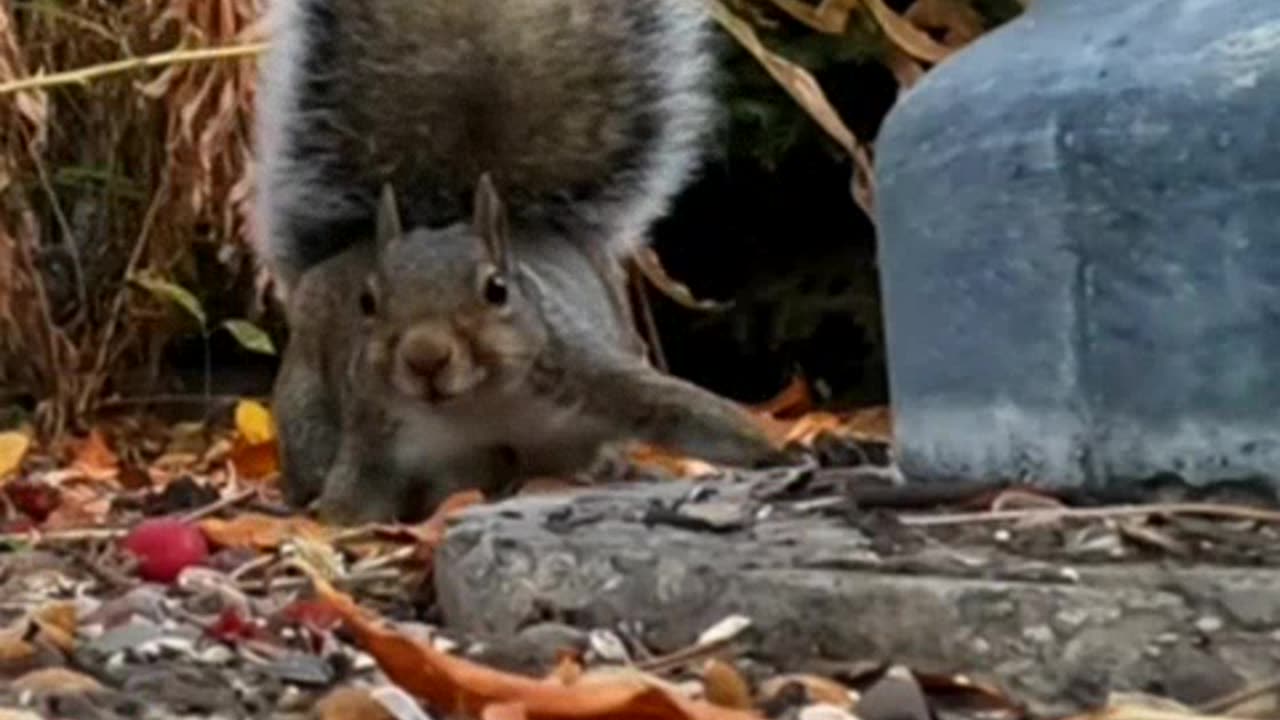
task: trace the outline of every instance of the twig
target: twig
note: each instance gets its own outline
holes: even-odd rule
[[[248,591],[266,591],[301,588],[311,583],[311,579],[306,576],[296,576],[277,579],[255,580],[244,580],[239,583],[240,589]],[[333,585],[351,588],[362,584],[386,580],[394,580],[404,577],[404,571],[398,568],[388,568],[361,573],[354,573],[334,580]]]
[[[227,508],[242,503],[256,496],[258,492],[257,488],[249,488],[238,493],[223,498],[187,513],[180,519],[184,522],[191,523]]]
[[[46,75],[37,75],[0,83],[0,96],[22,91],[74,84],[84,85],[103,77],[135,70],[167,66],[183,63],[258,55],[267,48],[268,43],[263,42],[220,47],[177,50],[124,59]]]
[[[1037,519],[1061,518],[1084,519],[1113,518],[1160,514],[1189,514],[1252,520],[1269,523],[1280,524],[1280,512],[1245,506],[1208,503],[1186,502],[1144,505],[1124,505],[1096,508],[1031,508],[1012,510],[926,515],[905,515],[898,518],[904,526],[926,527]]]
[[[700,644],[696,644],[665,655],[636,663],[637,669],[654,674],[662,673],[717,654],[728,647],[737,639],[736,635]]]
[[[134,408],[139,406],[160,405],[202,405],[206,403],[206,399],[203,394],[189,393],[163,393],[152,395],[110,398],[100,401],[97,406],[101,410],[107,410],[121,408]],[[234,403],[246,398],[242,395],[215,394],[210,397],[210,401],[218,403]]]
[[[102,540],[111,540],[119,538],[127,534],[127,530],[122,528],[87,528],[44,533],[36,531],[30,532],[6,533],[0,534],[0,543],[14,543],[29,542],[33,545],[40,545],[54,543],[72,543]]]
[[[1198,712],[1206,714],[1214,714],[1223,712],[1235,706],[1263,695],[1280,690],[1280,676],[1265,681],[1253,684],[1201,704],[1195,708]]]
[[[165,196],[169,189],[169,174],[165,172],[159,188],[153,197],[146,213],[121,280],[121,287],[114,298],[103,336],[100,342],[92,373],[81,397],[77,399],[77,412],[81,415],[87,415],[88,406],[98,394],[105,380],[104,374],[111,345],[115,335],[129,290],[129,281],[135,272],[143,257],[149,235]]]
[[[669,372],[669,367],[662,344],[649,296],[647,290],[645,277],[641,270],[635,269],[629,274],[631,279],[644,327],[649,340],[649,345],[657,368],[663,372]]]

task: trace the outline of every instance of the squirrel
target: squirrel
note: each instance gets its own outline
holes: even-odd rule
[[[272,0],[266,20],[273,40],[261,66],[257,91],[256,132],[258,163],[252,242],[283,300],[305,270],[372,234],[376,206],[383,183],[393,184],[409,225],[439,228],[464,221],[477,178],[488,171],[502,188],[514,223],[526,230],[521,235],[566,234],[607,258],[624,258],[646,241],[649,228],[693,175],[716,119],[707,10],[694,0]]]
[[[787,461],[742,407],[649,366],[618,286],[622,261],[647,241],[649,229],[693,176],[715,120],[708,12],[697,0],[275,0],[267,18],[273,40],[258,77],[256,248],[285,304],[290,336],[274,392],[286,498],[294,505],[317,503],[322,516],[342,522],[421,516],[453,490],[475,488],[500,494],[524,477],[574,472],[616,441],[645,440],[730,465]]]
[[[357,245],[304,272],[288,305],[293,334],[276,384],[274,405],[281,427],[286,498],[294,505],[314,504],[322,519],[343,524],[419,520],[455,491],[474,488],[492,496],[507,494],[526,478],[579,472],[616,440],[639,440],[729,465],[783,464],[791,461],[742,406],[655,368],[628,343],[625,319],[608,300],[608,280],[596,272],[586,250],[566,236],[542,236],[539,243],[514,243],[507,211],[489,174],[477,182],[472,219],[445,232],[404,227],[390,186],[382,193],[373,245]]]

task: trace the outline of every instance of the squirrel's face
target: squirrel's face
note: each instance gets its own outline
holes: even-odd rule
[[[476,221],[437,229],[419,228],[401,233],[390,214],[380,218],[378,264],[359,294],[359,311],[367,320],[369,330],[366,357],[373,371],[394,393],[434,405],[489,389],[498,391],[518,385],[546,340],[532,305],[522,293],[514,262],[506,250],[505,225],[492,217],[501,211],[495,196],[483,197],[478,191]]]

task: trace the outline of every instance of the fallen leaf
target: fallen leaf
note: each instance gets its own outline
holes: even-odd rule
[[[27,433],[17,431],[0,432],[0,481],[19,469],[32,441]]]
[[[681,478],[699,477],[714,473],[716,469],[714,465],[696,458],[681,455],[657,446],[633,442],[627,449],[628,460],[637,466],[654,468]]]
[[[258,480],[267,478],[279,472],[280,466],[278,435],[272,414],[264,405],[252,400],[242,399],[237,404],[235,411],[235,424],[237,432],[229,454],[229,460],[241,477]]]
[[[243,399],[238,402],[235,411],[235,425],[240,435],[247,443],[255,445],[270,442],[277,437],[273,418],[269,410],[262,404],[252,400]]]
[[[280,456],[278,442],[274,440],[255,444],[246,443],[242,438],[236,438],[228,455],[228,459],[240,477],[252,480],[263,480],[278,474],[280,470]]]
[[[934,64],[940,62],[951,54],[955,49],[936,42],[926,32],[895,12],[885,4],[883,0],[862,0],[886,35],[893,43],[917,59]]]
[[[752,705],[750,688],[740,672],[730,664],[717,658],[710,658],[705,664],[701,673],[707,700],[717,705],[728,708],[750,709]]]
[[[207,518],[199,522],[199,527],[211,543],[226,548],[271,551],[280,547],[285,541],[298,537],[303,537],[322,542],[328,542],[334,531],[304,516],[278,517],[256,513],[245,513],[228,520],[217,518]]]
[[[404,529],[414,540],[427,549],[434,549],[442,541],[448,520],[453,516],[468,507],[484,502],[484,495],[479,490],[468,490],[452,494],[441,503],[427,520]],[[398,528],[389,528],[388,532],[393,535],[397,534]]]
[[[90,479],[102,481],[114,479],[117,475],[119,470],[119,458],[109,446],[104,435],[99,429],[94,428],[86,438],[77,444],[74,460],[71,464],[72,468]]]
[[[719,311],[732,307],[731,303],[697,299],[687,286],[671,277],[667,272],[656,252],[651,248],[646,247],[639,250],[632,257],[632,261],[641,274],[656,288],[673,301],[689,309],[707,311]]]
[[[37,656],[38,646],[49,647],[68,654],[74,650],[74,639],[77,617],[74,605],[68,602],[54,602],[41,607],[0,630],[0,674],[22,672],[30,669],[29,665]]]
[[[795,417],[812,410],[814,405],[808,384],[802,376],[796,375],[786,387],[772,398],[764,402],[750,407],[751,411],[777,418]]]
[[[75,604],[69,601],[48,602],[33,613],[32,619],[40,628],[45,638],[61,650],[68,653],[74,650],[74,637],[78,622],[78,615]]]
[[[103,686],[94,678],[72,670],[54,667],[34,670],[23,675],[12,681],[11,688],[19,692],[29,692],[42,695],[85,693],[103,690]]]
[[[985,32],[984,22],[981,14],[968,3],[957,0],[917,0],[902,16],[917,26],[933,34],[941,35],[943,43],[952,48],[958,48],[976,39]]]
[[[361,648],[373,656],[390,680],[424,701],[441,714],[478,714],[493,703],[522,703],[529,720],[609,718],[634,718],[638,720],[759,720],[759,715],[686,698],[657,678],[636,671],[588,673],[568,687],[536,678],[507,673],[448,655],[428,645],[383,627],[379,618],[365,610],[318,575],[310,575],[320,597],[333,605]]]

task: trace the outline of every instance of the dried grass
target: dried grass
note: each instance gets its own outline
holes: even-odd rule
[[[111,379],[134,366],[155,366],[157,349],[181,327],[181,318],[153,299],[130,290],[125,280],[142,269],[189,283],[196,275],[197,245],[209,243],[231,277],[253,271],[247,251],[251,137],[249,123],[255,68],[253,56],[210,62],[176,63],[161,68],[100,77],[87,84],[64,84],[11,92],[0,101],[0,198],[5,212],[0,220],[0,389],[36,397],[41,427],[54,433],[91,411],[109,389]],[[181,48],[209,48],[261,41],[261,0],[145,0],[133,2],[20,0],[0,6],[0,84],[73,68],[84,68]]]

